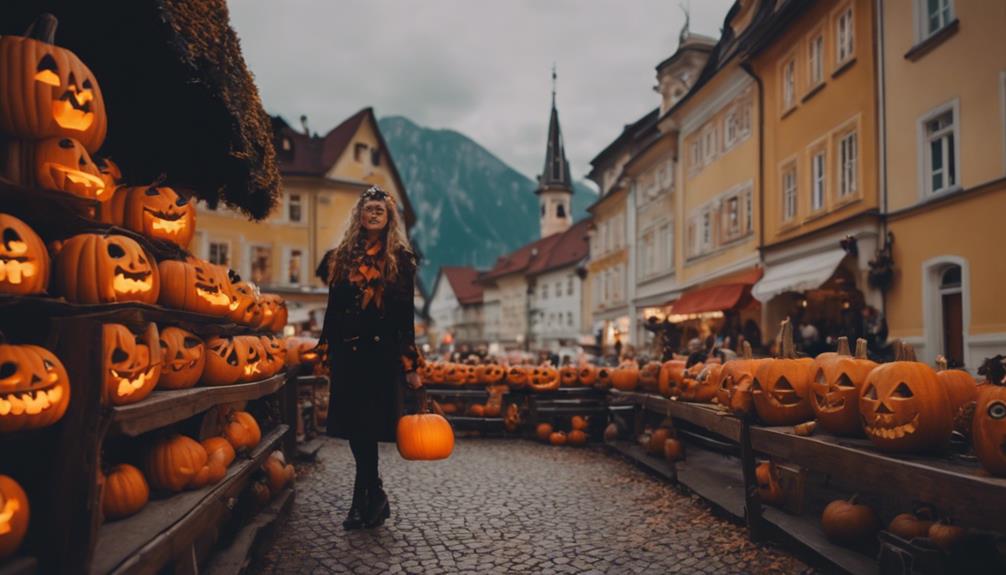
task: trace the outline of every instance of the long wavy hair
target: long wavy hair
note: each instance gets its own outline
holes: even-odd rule
[[[397,280],[400,267],[404,262],[399,261],[400,257],[415,258],[414,253],[405,231],[405,227],[393,196],[389,192],[384,200],[388,217],[388,221],[382,235],[384,269],[382,274],[386,283],[391,283]],[[332,284],[337,280],[348,277],[351,263],[366,243],[366,230],[362,224],[363,205],[369,200],[362,194],[350,214],[342,240],[335,249],[333,257],[328,258],[328,284]]]

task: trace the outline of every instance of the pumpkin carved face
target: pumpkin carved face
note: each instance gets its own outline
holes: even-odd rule
[[[0,37],[0,61],[10,64],[4,71],[5,77],[0,86],[0,100],[6,104],[0,108],[0,131],[25,139],[36,140],[53,137],[66,137],[78,139],[91,154],[99,149],[104,140],[107,127],[103,98],[96,78],[74,53],[54,45],[56,19],[50,15],[43,15],[29,28],[24,37],[12,36]]]
[[[759,417],[768,425],[793,425],[813,418],[810,386],[816,376],[814,359],[808,358],[796,358],[793,343],[791,322],[787,319],[782,324],[781,342],[782,352],[781,358],[760,363],[754,373],[751,389],[755,409]]]
[[[233,321],[244,325],[257,326],[261,321],[262,312],[260,307],[258,291],[254,285],[248,282],[240,281],[232,284],[231,296],[236,300],[236,305],[231,304],[231,310],[228,317]]]
[[[266,377],[265,370],[268,364],[265,355],[265,351],[261,341],[258,336],[238,336],[234,338],[234,347],[237,353],[239,362],[242,368],[238,381],[243,383],[260,380]]]
[[[207,350],[205,367],[202,377],[202,382],[206,385],[228,385],[236,383],[243,374],[244,370],[236,348],[235,338],[227,337],[214,337],[207,340],[205,344]]]
[[[446,382],[446,366],[440,362],[434,362],[431,366],[429,381],[435,384],[442,384]]]
[[[463,383],[470,385],[476,385],[480,384],[479,375],[478,371],[477,366],[473,365],[465,365],[463,367],[464,379]]]
[[[41,428],[53,424],[64,415],[69,403],[70,389],[67,373],[59,359],[47,349],[32,345],[0,345],[0,432],[11,432],[23,429]]]
[[[269,377],[276,374],[284,367],[286,358],[286,349],[282,341],[274,336],[261,336],[260,340],[264,351],[263,370],[266,376]]]
[[[205,366],[206,359],[205,346],[202,340],[190,332],[172,326],[161,330],[159,340],[163,362],[158,388],[167,389],[185,389],[193,386],[199,381]]]
[[[166,260],[158,264],[159,275],[163,282],[160,290],[159,303],[168,307],[220,317],[227,316],[234,305],[229,286],[224,283],[225,279],[207,262],[193,258],[188,261]]]
[[[720,388],[720,383],[722,379],[723,369],[723,364],[709,364],[704,367],[696,376],[695,378],[686,380],[687,385],[682,392],[682,398],[688,401],[692,401],[706,403],[711,402],[716,396]]]
[[[119,235],[79,234],[66,241],[57,255],[55,266],[56,273],[55,282],[56,291],[72,302],[93,304],[132,301],[151,303],[157,302],[160,288],[158,270],[152,258],[131,238]]]
[[[84,198],[104,202],[112,196],[112,190],[107,188],[99,170],[81,144],[71,138],[53,138],[38,142],[34,149],[35,182],[38,186]]]
[[[501,383],[506,375],[506,372],[504,368],[498,364],[494,363],[486,364],[482,367],[481,378],[486,385],[492,385]]]
[[[576,385],[578,380],[576,367],[571,365],[564,365],[559,369],[560,379],[560,385],[566,387]]]
[[[94,162],[99,171],[101,178],[105,184],[106,194],[111,198],[117,188],[122,184],[123,176],[120,168],[112,159],[105,157],[100,158],[95,158]]]
[[[1006,386],[1000,385],[983,385],[977,403],[973,424],[972,435],[976,454],[985,469],[997,476],[1006,476]]]
[[[812,407],[817,420],[824,429],[832,433],[849,435],[861,433],[862,428],[859,416],[859,391],[870,372],[877,364],[866,358],[866,340],[860,339],[857,343],[857,350],[855,358],[848,354],[848,349],[841,346],[837,356],[818,367],[812,387],[813,397]]]
[[[655,392],[659,390],[659,376],[662,363],[656,361],[652,361],[645,364],[639,372],[639,386],[644,390],[650,392]]]
[[[277,315],[279,314],[281,305],[284,302],[280,296],[273,294],[265,294],[260,297],[260,304],[262,307],[262,315],[259,327],[265,329],[275,331],[274,326]]]
[[[156,325],[150,323],[143,334],[135,334],[123,324],[107,324],[103,325],[104,375],[104,400],[106,405],[126,405],[140,401],[148,396],[158,382],[162,370],[161,351]]]
[[[187,248],[194,233],[196,216],[194,204],[186,197],[177,193],[174,189],[166,186],[151,185],[125,188],[116,193],[113,201],[117,204],[115,211],[122,214],[122,225],[147,237],[173,243],[183,248]]]
[[[0,213],[0,293],[23,295],[42,293],[47,289],[50,270],[50,260],[45,245],[41,239],[29,226],[19,219],[9,215]]]
[[[663,362],[658,378],[658,388],[661,394],[666,397],[677,397],[680,393],[680,387],[683,382],[686,365],[686,361],[673,359]]]
[[[579,383],[584,386],[593,386],[597,378],[597,371],[594,365],[588,364],[584,364],[578,368],[577,375]]]
[[[7,475],[0,475],[0,559],[4,559],[14,554],[20,545],[27,531],[30,515],[29,504],[26,493],[16,481]]]
[[[560,378],[558,370],[550,365],[543,365],[532,369],[528,385],[535,391],[541,392],[544,391],[553,391],[559,387],[560,383]]]
[[[510,388],[519,389],[524,387],[528,384],[530,377],[530,371],[523,366],[516,365],[510,367],[507,371],[507,383],[512,387]]]
[[[880,365],[870,372],[860,392],[859,407],[864,431],[878,449],[890,451],[919,451],[941,447],[949,441],[953,424],[953,416],[947,392],[930,366],[911,360],[903,360]]]

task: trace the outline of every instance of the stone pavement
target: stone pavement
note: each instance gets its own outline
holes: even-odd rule
[[[326,439],[315,463],[298,469],[297,496],[290,518],[255,572],[264,574],[341,573],[636,573],[804,573],[809,568],[783,551],[750,543],[741,527],[713,516],[700,500],[685,495],[621,459],[610,456],[601,448],[557,448],[526,440],[460,439],[450,460],[439,462],[407,462],[400,458],[393,444],[381,445],[381,471],[392,506],[392,517],[384,527],[370,531],[343,531],[340,524],[350,503],[353,469],[352,456],[345,441]]]

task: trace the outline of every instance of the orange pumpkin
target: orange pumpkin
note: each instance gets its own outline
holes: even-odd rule
[[[530,370],[525,368],[524,366],[515,365],[509,367],[507,371],[507,382],[511,388],[516,389],[524,388],[528,384],[530,377]]]
[[[816,377],[814,359],[796,357],[792,334],[792,325],[788,319],[782,322],[780,339],[781,345],[781,358],[762,363],[757,367],[751,388],[755,409],[760,419],[768,425],[793,425],[813,418],[814,413],[811,404],[811,385]]]
[[[167,307],[219,317],[227,317],[233,303],[228,285],[222,284],[220,275],[215,273],[212,264],[192,257],[190,261],[165,260],[158,264],[159,275],[162,281],[158,303]]]
[[[560,387],[560,378],[558,370],[550,365],[543,365],[531,369],[530,378],[527,385],[529,388],[536,392],[554,391]]]
[[[575,430],[585,430],[588,426],[588,422],[586,418],[582,416],[573,416],[571,419],[571,428]]]
[[[865,432],[877,448],[887,451],[921,451],[941,448],[949,442],[953,425],[953,414],[946,389],[940,382],[934,371],[928,365],[915,361],[914,350],[909,345],[901,345],[897,355],[897,361],[880,365],[870,372],[859,396],[859,406]]]
[[[136,513],[146,505],[149,499],[149,486],[141,471],[137,468],[131,465],[123,463],[112,467],[105,478],[102,493],[102,510],[106,519],[117,519],[127,517]]]
[[[114,161],[107,157],[94,157],[94,163],[98,170],[101,178],[104,183],[105,195],[109,200],[113,199],[118,188],[122,185],[123,175],[120,168]],[[100,216],[98,219],[104,223],[116,223],[113,219],[111,208],[111,202],[103,204],[100,208]]]
[[[760,364],[771,360],[757,360],[753,359],[750,343],[745,340],[739,351],[739,358],[726,362],[721,373],[720,386],[716,396],[717,402],[721,405],[728,408],[737,415],[745,415],[753,412],[753,399],[751,395],[751,385],[755,371]]]
[[[585,431],[577,429],[574,429],[567,434],[566,439],[568,444],[572,446],[581,446],[587,444],[588,437]]]
[[[675,438],[669,438],[664,441],[663,452],[665,458],[670,464],[680,460],[683,460],[685,455],[684,444],[679,440]]]
[[[646,363],[639,372],[639,376],[638,385],[642,390],[653,393],[659,392],[659,376],[662,365],[660,362],[652,361]]]
[[[144,461],[144,470],[150,485],[156,489],[162,489],[178,492],[188,488],[199,488],[208,482],[207,454],[204,448],[198,442],[184,435],[174,434],[159,439],[148,449]]]
[[[445,383],[455,385],[462,385],[465,381],[466,373],[466,369],[464,365],[459,363],[448,363],[445,367]]]
[[[454,445],[454,434],[449,422],[439,414],[429,413],[424,405],[423,412],[404,416],[399,419],[396,433],[398,451],[405,460],[435,460],[446,459],[451,455]]]
[[[824,429],[834,434],[843,435],[857,435],[862,433],[862,427],[859,411],[859,392],[868,375],[878,365],[866,357],[867,341],[861,338],[857,342],[856,353],[854,357],[850,355],[847,340],[840,337],[839,350],[834,358],[823,363],[819,362],[814,382],[812,386],[813,396],[812,406],[817,420]]]
[[[595,384],[597,377],[597,369],[591,364],[585,364],[578,366],[577,375],[578,380],[581,385],[589,387]]]
[[[276,298],[276,306],[271,327],[271,331],[279,333],[282,333],[288,322],[288,308],[286,300],[279,296],[270,296]]]
[[[284,368],[287,354],[284,343],[278,338],[274,336],[260,336],[260,340],[264,351],[263,372],[265,377],[270,377],[281,371]]]
[[[244,366],[239,358],[238,345],[235,337],[225,337],[217,336],[206,340],[205,345],[207,350],[206,361],[201,380],[202,384],[210,386],[230,385],[238,382],[244,374]]]
[[[441,362],[434,362],[430,372],[429,383],[436,384],[442,384],[446,382],[445,365]]]
[[[468,415],[475,417],[485,417],[485,406],[481,404],[471,404],[468,409]]]
[[[100,148],[106,135],[107,121],[102,93],[95,76],[73,52],[54,45],[57,19],[49,14],[42,14],[22,36],[0,36],[0,62],[5,62],[4,80],[0,85],[0,131],[20,139],[35,140],[54,137],[66,137],[78,139],[90,153],[94,153]]]
[[[250,449],[255,447],[261,442],[261,431],[257,422],[251,414],[245,411],[233,410],[223,410],[224,436],[231,444],[235,450]]]
[[[207,452],[208,462],[217,462],[226,470],[237,456],[234,448],[230,442],[224,436],[215,436],[203,440],[201,444]]]
[[[282,452],[277,450],[270,455],[262,468],[266,476],[268,485],[271,493],[278,493],[288,484],[293,481],[295,474],[295,467],[291,464],[287,464]]]
[[[504,418],[504,426],[507,432],[514,433],[519,429],[521,422],[519,407],[514,403],[512,403],[507,406]]]
[[[658,378],[658,387],[661,394],[665,397],[676,397],[680,394],[679,389],[683,382],[686,365],[686,361],[673,359],[663,362]]]
[[[238,379],[238,383],[246,383],[263,379],[268,376],[264,371],[269,364],[264,347],[260,338],[252,335],[234,336],[233,340],[239,363],[242,369]]]
[[[112,199],[110,207],[111,216],[115,223],[150,238],[169,242],[187,249],[195,232],[196,213],[194,204],[187,197],[176,192],[173,188],[156,184],[146,186],[119,188]]]
[[[946,358],[941,355],[937,357],[937,377],[947,390],[952,410],[955,416],[961,412],[967,405],[976,401],[978,397],[979,387],[973,376],[966,371],[957,369],[948,369]]]
[[[669,439],[673,437],[671,428],[662,427],[653,431],[650,435],[645,448],[648,455],[655,456],[663,455],[665,442]]]
[[[490,363],[482,366],[481,365],[480,378],[483,384],[490,385],[495,385],[503,382],[506,376],[506,370],[498,364],[494,363]]]
[[[569,365],[564,365],[559,369],[560,381],[560,386],[567,387],[574,386],[578,383],[577,369],[575,366]]]
[[[718,363],[712,363],[707,365],[696,374],[694,378],[686,379],[681,394],[681,398],[687,401],[691,401],[703,403],[709,403],[716,397],[720,387],[720,382],[722,378],[723,365]]]
[[[901,513],[894,517],[888,526],[887,530],[897,536],[910,541],[916,538],[923,538],[928,536],[929,530],[934,523],[931,517],[927,519],[912,513]],[[920,514],[928,516],[927,512],[920,512]]]
[[[774,463],[770,461],[759,464],[755,469],[757,491],[762,503],[777,506],[782,504],[785,500],[786,496],[779,482],[778,475],[778,471]]]
[[[988,383],[981,386],[977,401],[973,420],[972,437],[975,453],[984,468],[992,474],[998,476],[1006,476],[1006,412],[1006,370],[1002,362],[1004,356],[998,355],[985,361],[980,372],[986,375]]]
[[[12,345],[0,343],[0,432],[5,433],[26,429],[35,429],[48,426],[60,420],[67,410],[70,399],[70,384],[66,370],[61,361],[50,350],[34,345]]]
[[[597,368],[594,386],[595,388],[604,390],[612,388],[612,377],[613,369],[609,367],[603,366]]]
[[[253,284],[243,281],[231,282],[231,288],[230,295],[235,301],[231,305],[228,317],[233,321],[240,324],[250,326],[256,326],[261,322],[262,312],[257,288]]]
[[[133,301],[154,304],[159,295],[159,280],[158,269],[153,259],[133,239],[120,235],[80,234],[65,241],[55,258],[55,292],[73,302],[91,304]]]
[[[550,434],[549,438],[549,442],[554,446],[564,446],[567,442],[567,434],[563,431],[555,431]]]
[[[156,324],[150,323],[142,335],[135,334],[126,326],[119,324],[107,324],[103,325],[104,375],[104,391],[103,398],[106,406],[133,404],[146,398],[158,383],[162,369],[161,349]]]
[[[11,556],[16,552],[24,538],[29,524],[30,514],[29,502],[26,494],[19,484],[11,477],[4,475],[0,475],[0,560]]]
[[[622,362],[611,374],[611,382],[613,387],[620,391],[634,391],[638,384],[639,372],[639,368],[637,362],[630,360]]]
[[[261,320],[258,326],[261,329],[273,330],[273,325],[279,312],[283,300],[280,296],[273,294],[262,294],[260,297],[260,304],[262,307],[262,315]]]
[[[487,390],[489,394],[489,397],[485,405],[484,414],[487,417],[500,417],[502,410],[502,405],[503,395],[508,388],[507,385],[497,384],[488,386]]]
[[[202,375],[206,362],[206,353],[205,346],[202,340],[190,332],[171,326],[160,331],[159,342],[163,364],[160,377],[157,384],[158,389],[185,389],[194,386],[199,380]]]
[[[548,441],[553,429],[551,425],[547,423],[539,423],[536,428],[536,435],[540,441]]]
[[[464,365],[461,367],[462,373],[463,384],[468,385],[480,385],[481,383],[477,366],[473,365]]]
[[[857,503],[854,495],[849,501],[839,500],[833,501],[826,506],[822,514],[822,528],[828,539],[838,543],[847,544],[859,544],[872,539],[880,528],[876,513],[869,506]]]
[[[47,289],[50,275],[50,259],[44,242],[26,223],[11,215],[0,213],[0,293],[16,295],[28,295],[44,293]]]

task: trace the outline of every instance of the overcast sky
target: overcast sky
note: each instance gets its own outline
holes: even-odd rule
[[[558,105],[567,151],[576,179],[586,176],[590,160],[622,131],[622,127],[658,105],[654,66],[673,53],[685,15],[674,0],[300,0],[229,0],[232,23],[240,38],[247,63],[254,74],[267,112],[284,116],[295,127],[301,114],[307,114],[311,130],[324,134],[346,117],[366,106],[373,106],[379,117],[401,114],[423,126],[461,131],[531,178],[539,173],[543,164],[551,88],[550,70],[554,61],[558,72]],[[732,0],[691,0],[691,31],[716,37]]]

